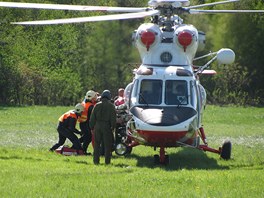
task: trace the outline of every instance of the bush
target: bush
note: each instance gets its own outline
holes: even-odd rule
[[[254,74],[254,72],[250,73],[246,67],[243,67],[237,64],[232,65],[227,65],[218,68],[218,74],[210,78],[202,78],[201,82],[202,81],[207,89],[207,94],[209,103],[218,104],[226,104],[247,105],[260,105],[260,99],[254,95],[250,95],[250,89],[249,85]]]
[[[74,105],[81,97],[81,91],[82,89],[79,75],[73,72],[71,69],[67,68],[60,68],[62,69],[58,69],[48,72],[46,78],[44,85],[44,89],[43,98],[45,98],[46,102],[44,103],[51,105]]]

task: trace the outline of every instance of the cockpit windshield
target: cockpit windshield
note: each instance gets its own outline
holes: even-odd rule
[[[141,83],[139,95],[139,104],[146,104],[144,105],[153,104],[161,104],[162,98],[162,80],[145,79],[141,81]]]
[[[181,80],[167,80],[165,84],[165,104],[170,105],[187,105],[188,103],[188,94],[187,85],[187,81]]]
[[[168,80],[162,81],[164,80],[150,79],[145,79],[141,81],[140,86],[138,98],[138,103],[149,106],[147,105],[158,105],[162,104],[169,105],[188,105],[188,82],[184,80]]]

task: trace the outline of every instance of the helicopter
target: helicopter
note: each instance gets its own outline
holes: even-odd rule
[[[189,0],[150,0],[147,7],[116,7],[49,4],[7,2],[0,2],[0,7],[46,9],[62,10],[91,11],[117,12],[118,14],[85,17],[77,18],[34,21],[12,22],[12,24],[23,25],[44,25],[88,22],[131,19],[150,17],[151,21],[140,25],[132,34],[133,45],[138,49],[141,60],[141,65],[133,71],[134,75],[133,81],[125,87],[125,101],[124,105],[118,106],[116,110],[124,112],[121,117],[122,126],[118,133],[120,140],[115,146],[115,151],[117,155],[126,155],[131,153],[133,147],[140,145],[150,146],[155,150],[159,147],[159,154],[154,155],[154,162],[157,164],[169,164],[169,157],[165,151],[166,148],[175,147],[188,147],[218,154],[222,158],[226,160],[231,158],[232,143],[227,139],[220,148],[216,149],[209,147],[205,132],[203,126],[203,115],[206,103],[206,92],[199,80],[199,76],[208,74],[212,75],[216,74],[216,71],[208,69],[211,63],[217,60],[219,64],[232,64],[235,60],[235,54],[233,50],[225,48],[219,50],[196,58],[197,52],[202,51],[205,46],[205,33],[199,31],[192,25],[184,24],[180,15],[187,14],[206,14],[229,13],[264,13],[264,10],[205,10],[201,8],[223,4],[238,2],[240,0],[232,0],[220,1],[191,6]],[[202,66],[195,66],[194,61],[208,57],[212,58]]]

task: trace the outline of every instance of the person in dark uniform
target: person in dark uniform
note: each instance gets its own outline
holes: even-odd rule
[[[92,140],[92,135],[91,130],[89,125],[89,121],[91,116],[91,113],[93,108],[96,103],[97,99],[97,94],[95,91],[91,90],[89,90],[86,94],[84,101],[82,103],[83,107],[84,105],[84,110],[78,120],[80,123],[80,127],[82,135],[80,139],[79,139],[82,144],[82,147],[85,154],[91,154],[87,152],[88,147]]]
[[[58,135],[59,133],[59,138],[58,143],[57,143],[50,148],[50,151],[54,151],[65,143],[67,137],[73,144],[72,148],[78,150],[78,154],[83,154],[83,152],[81,144],[78,138],[75,134],[80,134],[80,131],[76,129],[76,123],[78,118],[84,110],[83,104],[79,103],[75,106],[75,110],[71,110],[65,113],[59,118],[59,122],[57,127]]]
[[[113,132],[115,128],[116,122],[116,113],[114,104],[111,103],[111,92],[108,90],[104,90],[101,95],[101,101],[99,102],[95,105],[91,115],[90,122],[90,126],[92,130],[92,132],[94,136],[94,149],[93,160],[94,164],[99,164],[100,160],[100,144],[102,143],[104,144],[104,148],[105,164],[110,164],[111,160],[111,156],[113,141]]]

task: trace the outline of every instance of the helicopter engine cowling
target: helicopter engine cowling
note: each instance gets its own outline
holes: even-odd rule
[[[196,52],[198,48],[198,31],[194,26],[190,25],[185,25],[175,26],[169,30],[158,26],[157,24],[151,23],[145,23],[140,26],[133,34],[133,40],[135,45],[138,50],[143,64],[162,65],[166,66],[173,65],[179,65],[183,66],[191,64]]]
[[[138,29],[135,34],[135,39],[134,37],[135,44],[138,49],[140,52],[141,58],[143,58],[145,54],[146,53],[153,49],[158,44],[156,43],[160,43],[161,37],[161,32],[159,26],[155,24],[151,23],[144,23],[146,24],[142,24]]]
[[[177,45],[177,46],[183,50],[190,59],[193,59],[198,48],[198,32],[196,28],[194,26],[190,25],[182,25],[184,26],[180,26],[175,30],[174,35],[174,41]]]

